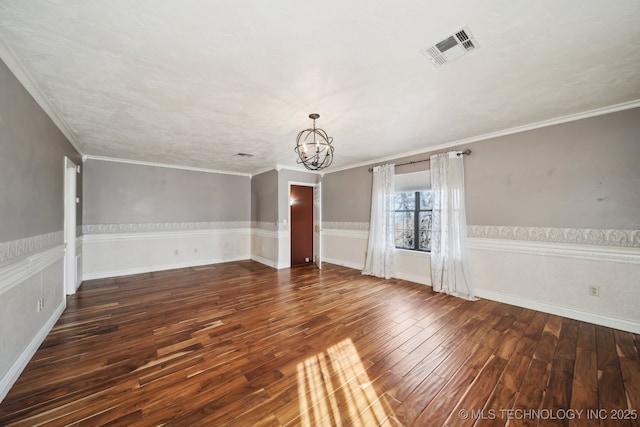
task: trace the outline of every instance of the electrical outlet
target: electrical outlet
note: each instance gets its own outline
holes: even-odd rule
[[[600,292],[600,289],[598,285],[590,285],[589,288],[589,295],[591,296],[598,297]]]

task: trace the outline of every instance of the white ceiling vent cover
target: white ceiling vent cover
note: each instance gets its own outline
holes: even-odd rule
[[[451,61],[469,53],[480,47],[469,29],[466,26],[461,29],[450,36],[430,47],[421,51],[437,68]]]

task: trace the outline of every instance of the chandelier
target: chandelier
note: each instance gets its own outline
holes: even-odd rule
[[[306,129],[297,134],[295,151],[298,155],[297,163],[302,164],[308,169],[314,171],[324,169],[332,164],[334,147],[332,145],[333,138],[328,136],[326,132],[322,129],[316,129],[315,122],[321,115],[313,113],[308,116],[313,120],[313,128]]]

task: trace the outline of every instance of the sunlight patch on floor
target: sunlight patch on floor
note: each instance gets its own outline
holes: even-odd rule
[[[315,355],[297,365],[298,393],[300,412],[300,425],[305,426],[331,425],[338,426],[344,426],[348,425],[359,426],[384,425],[394,415],[384,399],[380,398],[367,375],[365,367],[351,339],[346,339],[330,347],[326,351]]]

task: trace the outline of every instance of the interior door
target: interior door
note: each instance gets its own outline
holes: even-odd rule
[[[300,265],[313,261],[313,242],[314,238],[313,207],[314,203],[313,198],[313,188],[309,186],[290,185],[290,228],[291,266]]]
[[[318,183],[313,186],[313,256],[314,262],[320,270],[322,266],[321,251],[321,226],[322,222],[321,211],[321,183]]]

